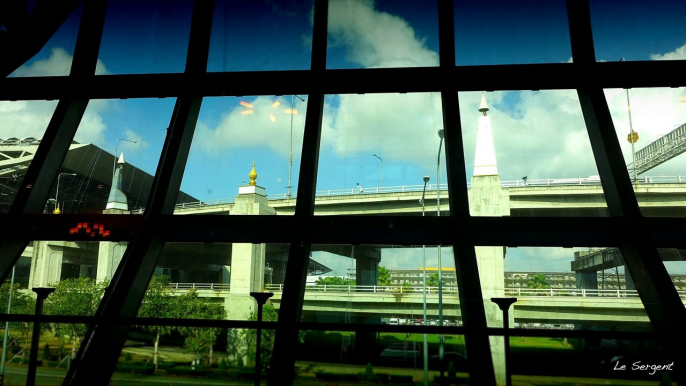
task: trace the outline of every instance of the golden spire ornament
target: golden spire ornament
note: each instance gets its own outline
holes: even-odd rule
[[[251,186],[255,186],[256,184],[255,179],[256,181],[257,176],[258,176],[255,170],[255,161],[253,161],[253,166],[251,171],[249,175],[250,181],[249,185]]]

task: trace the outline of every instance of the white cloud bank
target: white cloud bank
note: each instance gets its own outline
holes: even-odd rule
[[[0,106],[0,138],[8,138],[13,137],[22,138],[29,137],[42,138],[57,105],[57,101],[1,101]],[[103,113],[112,107],[112,101],[102,100],[91,100],[85,112],[74,139],[81,143],[92,143],[104,149],[110,149],[114,147],[106,138],[108,126],[103,117]],[[65,76],[69,74],[73,57],[61,48],[53,48],[49,57],[18,68],[12,75],[18,77],[58,76]],[[127,138],[136,138],[141,146],[147,147],[147,143],[142,140],[141,136],[130,129],[123,130]],[[96,74],[105,75],[109,73],[104,63],[98,59],[96,66]]]
[[[527,176],[531,179],[585,177],[598,174],[576,91],[572,90],[548,91],[496,92],[487,94],[500,173],[504,180]],[[442,128],[440,94],[391,94],[343,95],[327,98],[323,120],[322,147],[323,161],[329,155],[348,158],[378,154],[383,157],[386,170],[399,163],[413,163],[427,171],[434,170],[439,141],[436,131]],[[364,67],[433,66],[438,65],[438,54],[427,48],[424,39],[402,18],[377,10],[373,1],[339,1],[330,3],[329,36],[333,43],[346,47],[348,59]],[[273,98],[259,97],[255,102],[255,115],[241,116],[242,107],[235,104],[227,107],[218,124],[200,122],[197,135],[205,151],[218,152],[223,149],[265,145],[282,155],[289,148],[281,143],[288,139],[257,110],[268,111]],[[639,149],[686,121],[685,89],[631,89],[633,127],[641,137],[637,145]],[[468,175],[473,164],[480,93],[460,93],[460,109]],[[629,130],[625,91],[620,90],[606,90],[607,99],[626,160],[630,160],[630,144],[625,140]],[[683,161],[676,159],[655,170],[661,173],[686,174]],[[650,55],[655,60],[686,58],[686,44],[669,53]],[[299,114],[294,123],[294,138],[301,138],[305,114]],[[293,152],[297,159],[300,150],[298,146]]]

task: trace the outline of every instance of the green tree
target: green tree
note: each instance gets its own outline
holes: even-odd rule
[[[260,370],[264,371],[270,362],[272,353],[275,336],[275,330],[262,330],[261,345],[261,364],[263,368]],[[243,330],[243,345],[247,351],[248,358],[252,361],[256,361],[256,354],[255,350],[257,333],[256,329],[249,329],[247,330]],[[262,321],[277,321],[278,317],[278,313],[273,305],[266,304],[263,308]],[[249,320],[253,321],[257,321],[257,312],[252,310],[249,316]]]
[[[271,359],[276,331],[263,329],[261,341],[261,359],[262,371],[266,371]],[[256,361],[256,354],[255,350],[257,333],[256,329],[241,330],[240,338],[240,345],[247,351],[243,353],[252,361]],[[262,321],[277,321],[278,317],[278,313],[272,304],[266,304],[263,309]],[[249,316],[249,320],[253,321],[257,321],[257,312],[252,310]],[[305,331],[300,331],[298,339],[299,343],[303,343],[306,335]]]
[[[426,282],[426,286],[429,287],[438,287],[439,285],[438,273],[432,273],[427,276]],[[441,282],[443,287],[445,287],[445,280],[442,278]]]
[[[352,279],[343,278],[335,276],[324,277],[320,277],[316,280],[315,285],[355,285],[355,281]]]
[[[140,308],[138,312],[138,317],[149,318],[173,318],[177,316],[178,298],[174,296],[171,287],[169,286],[170,280],[170,276],[153,276],[151,280]],[[169,335],[175,328],[171,326],[139,326],[143,329],[155,335],[154,344],[153,362],[155,366],[155,370],[158,370],[159,346],[160,337],[164,335]]]
[[[532,289],[545,289],[550,288],[550,285],[546,279],[545,275],[541,274],[537,274],[537,275],[532,276],[531,280],[528,283],[528,287]]]
[[[21,291],[21,286],[16,283],[12,289],[12,297],[11,314],[33,314],[35,311],[35,299],[27,293]],[[10,325],[10,331],[17,331],[20,337],[25,343],[26,349],[29,345],[29,335],[33,327],[32,323],[24,322],[12,322]],[[0,314],[6,314],[8,306],[10,291],[10,283],[4,283],[0,288]]]
[[[391,285],[391,273],[389,269],[388,269],[384,266],[378,266],[377,271],[377,282],[379,286],[387,286]]]
[[[109,283],[105,282],[96,283],[94,279],[86,278],[78,278],[76,279],[67,279],[51,285],[57,289],[45,300],[45,314],[52,315],[91,316],[95,314],[105,289]],[[71,339],[73,343],[71,355],[74,357],[79,343],[87,330],[86,324],[67,324],[53,323],[49,325],[55,335],[59,334],[61,348],[64,348],[66,338]]]
[[[178,297],[177,305],[173,314],[175,318],[184,319],[207,319],[220,320],[225,319],[226,313],[223,304],[213,302],[208,299],[198,297],[197,291],[193,289],[184,295]],[[179,327],[178,331],[185,337],[184,346],[186,351],[194,353],[196,357],[200,357],[203,352],[209,352],[209,362],[212,363],[213,349],[217,336],[220,332],[220,328],[184,327]]]

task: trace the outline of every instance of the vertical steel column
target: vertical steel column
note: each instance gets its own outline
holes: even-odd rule
[[[10,209],[10,214],[37,214],[42,212],[56,178],[63,163],[81,119],[88,104],[88,99],[64,99],[59,101],[44,134]],[[94,74],[100,45],[100,39],[104,22],[107,1],[91,1],[84,4],[71,68],[70,77],[79,78]],[[30,241],[30,236],[20,230],[7,233],[0,240],[0,281],[4,281],[12,268]]]
[[[439,38],[440,64],[445,80],[441,93],[444,132],[446,145],[446,164],[449,194],[450,218],[454,229],[473,229],[469,226],[471,219],[466,181],[465,160],[457,91],[450,84],[451,75],[455,65],[454,14],[453,0],[439,0]],[[470,232],[460,232],[455,237],[453,246],[457,281],[463,325],[470,328],[484,329],[484,333],[471,331],[465,333],[465,343],[469,358],[468,363],[471,383],[482,385],[495,385],[495,375],[491,353],[489,337],[485,331],[487,324],[475,250],[474,243]]]
[[[305,125],[296,206],[294,216],[301,220],[301,238],[293,242],[290,247],[283,292],[277,325],[273,352],[267,384],[274,386],[288,386],[292,384],[293,378],[285,375],[293,373],[295,358],[292,350],[297,343],[298,334],[297,323],[301,320],[307,272],[311,247],[308,233],[309,223],[314,213],[314,207],[324,101],[324,95],[319,86],[319,82],[313,82],[310,88]],[[314,1],[314,18],[311,66],[311,72],[316,75],[322,75],[326,68],[326,57],[328,14],[328,0]]]
[[[683,327],[686,323],[686,310],[664,266],[652,240],[646,239],[642,217],[627,168],[625,164],[613,122],[602,88],[584,87],[577,90],[581,106],[608,207],[611,216],[624,217],[630,230],[626,236],[627,242],[619,246],[628,271],[634,280],[638,292],[654,330],[676,335],[663,341],[663,347],[676,358],[680,357],[686,341],[683,337]],[[571,45],[574,65],[591,75],[596,64],[588,0],[567,0]],[[673,373],[682,381],[684,376],[683,371]]]
[[[127,338],[130,326],[113,324],[118,317],[135,317],[146,290],[164,244],[161,232],[162,215],[172,215],[182,179],[203,97],[187,95],[181,95],[176,102],[146,208],[142,227],[127,249],[96,313],[100,321],[90,326],[73,365],[66,376],[64,385],[79,385],[108,384],[114,369],[121,349]],[[206,71],[214,1],[196,0],[194,5],[185,73],[186,77]]]

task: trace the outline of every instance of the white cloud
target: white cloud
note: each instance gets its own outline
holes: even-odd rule
[[[426,47],[424,40],[416,36],[414,29],[402,18],[374,9],[374,2],[370,0],[353,0],[351,1],[330,1],[328,26],[329,34],[335,44],[344,44],[348,49],[348,59],[365,67],[403,67],[438,66],[438,54]]]
[[[241,106],[239,98],[229,98],[220,100],[222,110],[226,111],[219,119],[217,124],[212,127],[205,122],[200,121],[196,130],[196,140],[194,145],[207,152],[214,155],[223,154],[223,151],[229,149],[266,147],[282,156],[287,157],[289,153],[291,115],[286,113],[286,109],[290,109],[291,99],[288,95],[277,99],[281,105],[272,107],[277,98],[264,96],[260,96],[251,102],[252,108]],[[299,155],[301,150],[306,108],[306,103],[296,100],[295,106],[298,114],[293,115],[293,155]],[[253,110],[252,114],[242,114],[249,110]],[[205,101],[212,104],[217,99]],[[275,121],[270,120],[270,114],[274,117]]]
[[[2,101],[0,105],[0,138],[15,137],[20,138],[29,137],[41,138],[45,131],[57,105],[57,101]],[[105,136],[107,126],[102,117],[101,113],[109,107],[109,102],[104,100],[94,100],[89,102],[75,137],[77,141],[84,143],[93,143],[101,147],[106,143]],[[35,76],[57,76],[68,75],[71,64],[72,58],[63,48],[54,48],[48,58],[36,61],[30,65],[23,65],[15,71],[12,76],[30,77]],[[96,73],[106,74],[107,70],[102,62],[98,61]]]
[[[487,94],[500,175],[506,180],[527,176],[531,179],[587,177],[598,173],[577,95],[575,90],[496,92]],[[434,170],[439,139],[435,132],[442,127],[440,93],[407,94],[338,95],[326,99],[322,132],[322,153],[351,159],[376,153],[383,156],[387,178],[394,164],[413,164],[427,171]],[[427,48],[423,40],[404,19],[377,10],[372,0],[345,1],[330,2],[329,35],[334,43],[347,49],[347,59],[364,67],[425,66],[438,65],[438,54]],[[197,132],[199,146],[206,151],[217,153],[224,149],[261,146],[265,145],[283,157],[287,151],[287,128],[273,124],[266,118],[273,98],[260,97],[255,100],[255,114],[241,115],[242,108],[232,99],[218,123],[200,122]],[[684,89],[631,89],[634,128],[641,136],[638,149],[686,122],[686,107],[680,100],[684,100]],[[460,93],[460,112],[468,175],[473,164],[480,93]],[[607,99],[626,160],[630,159],[630,144],[625,140],[628,129],[625,95],[621,90],[606,90]],[[295,157],[299,156],[305,114],[299,114],[294,121]],[[686,55],[686,44],[670,53],[651,55],[653,59],[677,59]],[[685,174],[676,160],[658,171]]]
[[[684,45],[675,49],[675,51],[663,54],[651,54],[650,56],[651,60],[682,60],[686,59],[686,43]]]
[[[11,76],[23,77],[42,76],[68,76],[70,71],[73,57],[66,52],[63,48],[53,48],[49,57],[45,59],[35,61],[29,66],[24,65],[17,69]],[[96,75],[105,75],[109,73],[102,61],[98,59],[96,66]]]

